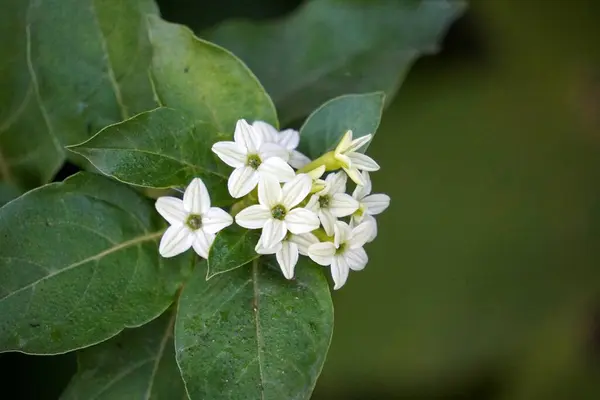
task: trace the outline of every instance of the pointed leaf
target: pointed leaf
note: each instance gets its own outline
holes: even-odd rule
[[[236,225],[232,225],[218,233],[209,252],[207,279],[219,274],[230,271],[243,266],[260,256],[255,250],[256,245],[261,233],[257,230],[252,230],[244,229]]]
[[[123,185],[94,174],[80,173],[61,183],[53,183],[32,191],[0,208],[0,313],[0,351],[18,350],[29,354],[54,354],[69,351],[100,342],[113,336],[124,328],[142,325],[160,314],[171,304],[192,260],[190,252],[172,259],[163,259],[158,254],[157,243],[164,230],[164,224],[150,201]]]
[[[169,311],[159,318],[139,328],[126,330],[111,340],[78,352],[78,370],[60,399],[103,399],[107,400],[130,399],[178,399],[187,398],[184,385],[176,363],[173,339],[173,326],[175,319],[175,311]]]
[[[257,399],[272,400],[309,398],[324,362],[331,338],[333,326],[333,309],[328,285],[321,268],[304,258],[298,263],[296,279],[291,281],[284,279],[279,268],[272,260],[265,262],[263,258],[241,268],[205,280],[204,271],[197,269],[185,288],[180,299],[175,331],[176,355],[190,399]]]

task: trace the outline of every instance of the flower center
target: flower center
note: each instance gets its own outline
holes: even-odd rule
[[[331,198],[329,195],[319,196],[319,202],[320,208],[328,208],[330,204]]]
[[[247,157],[247,165],[256,170],[260,166],[262,161],[258,154],[249,154]]]
[[[197,230],[201,228],[202,224],[202,220],[200,215],[192,214],[190,214],[186,220],[186,224],[189,228],[193,230]]]
[[[287,211],[283,205],[277,205],[271,209],[271,213],[273,218],[278,220],[282,220],[285,218]]]
[[[335,254],[338,255],[343,254],[345,251],[347,247],[346,243],[341,243],[337,249]]]
[[[366,207],[361,203],[360,202],[359,208],[352,214],[355,216],[360,218],[361,217],[364,215]]]

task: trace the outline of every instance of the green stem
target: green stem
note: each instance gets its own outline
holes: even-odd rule
[[[336,170],[341,168],[340,164],[335,158],[334,152],[331,151],[324,154],[298,170],[298,173],[306,173],[311,171],[323,165],[325,166],[327,171],[331,171]]]

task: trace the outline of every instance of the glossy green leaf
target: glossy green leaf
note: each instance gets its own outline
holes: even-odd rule
[[[194,177],[201,177],[206,185],[213,201],[217,204],[233,201],[227,191],[227,179],[230,169],[213,154],[210,148],[213,143],[218,140],[215,133],[207,123],[194,119],[189,115],[173,109],[163,107],[140,114],[123,122],[107,127],[86,142],[69,149],[85,157],[103,173],[127,183],[153,188],[186,187]]]
[[[257,79],[247,67],[232,54],[220,47],[195,37],[189,29],[181,25],[166,22],[157,17],[150,16],[148,21],[150,38],[153,50],[152,69],[156,92],[162,105],[188,112],[197,120],[201,120],[212,128],[211,134],[232,134],[237,120],[241,118],[266,121],[276,126],[278,125],[276,113],[272,102]],[[210,147],[206,140],[199,139],[197,145]]]
[[[209,253],[207,279],[209,279],[216,275],[241,267],[247,264],[261,255],[256,253],[255,248],[260,236],[260,232],[256,230],[250,230],[242,228],[234,224],[218,233],[212,245]]]
[[[9,184],[2,182],[0,182],[0,207],[8,202],[13,199],[17,197],[21,194],[17,188]]]
[[[425,0],[322,0],[306,2],[287,18],[268,22],[230,21],[205,34],[208,39],[227,48],[246,62],[257,75],[273,99],[278,109],[282,124],[306,115],[326,100],[347,93],[383,90],[391,98],[400,85],[411,64],[421,55],[436,52],[441,39],[452,22],[461,15],[465,7],[464,1],[444,0],[431,1]]]
[[[0,284],[0,351],[18,350],[29,354],[54,354],[81,348],[110,338],[126,327],[134,327],[144,324],[163,312],[172,302],[191,263],[193,257],[189,253],[170,259],[159,257],[157,243],[164,229],[164,224],[150,201],[126,186],[94,174],[80,173],[61,183],[53,183],[31,191],[0,208]]]
[[[261,399],[265,400],[308,399],[323,365],[330,342],[333,326],[333,309],[328,285],[321,268],[303,256],[296,268],[296,279],[287,281],[274,261],[264,262],[264,257],[245,266],[205,281],[203,269],[197,269],[180,297],[175,333],[176,355],[190,399]]]
[[[119,400],[142,399],[186,399],[185,388],[175,360],[173,337],[173,328],[175,316],[174,310],[139,328],[126,330],[111,340],[78,352],[78,371],[60,398],[64,400],[75,399]]]
[[[380,122],[385,96],[381,91],[367,94],[356,94],[340,96],[325,103],[311,114],[300,129],[300,139],[299,150],[313,159],[334,148],[347,130],[353,130],[353,139],[369,134],[375,134]],[[368,144],[360,149],[362,153],[368,148]]]

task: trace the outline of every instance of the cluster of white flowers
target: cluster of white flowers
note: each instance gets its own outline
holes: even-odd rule
[[[377,226],[374,216],[384,211],[389,206],[390,198],[384,194],[371,194],[370,172],[378,170],[379,166],[373,159],[356,151],[372,140],[370,134],[353,140],[351,131],[347,131],[335,149],[312,161],[296,150],[300,139],[298,131],[290,129],[280,132],[265,122],[257,121],[250,125],[244,119],[237,121],[233,142],[226,141],[215,143],[211,149],[223,162],[234,168],[228,180],[228,191],[233,198],[242,198],[239,204],[246,206],[234,216],[237,224],[248,229],[263,229],[255,249],[260,254],[274,254],[286,279],[292,279],[300,255],[307,256],[320,265],[329,266],[336,290],[345,284],[350,270],[362,270],[369,260],[363,246],[377,236]],[[160,241],[159,252],[164,257],[171,257],[193,248],[202,258],[208,258],[208,253],[217,232],[232,224],[235,219],[222,209],[211,207],[209,194],[202,181],[196,177],[187,188],[182,200],[174,197],[160,197],[156,203],[156,209],[171,224]],[[357,184],[351,196],[345,192],[348,176]],[[321,180],[326,171],[331,172]]]

